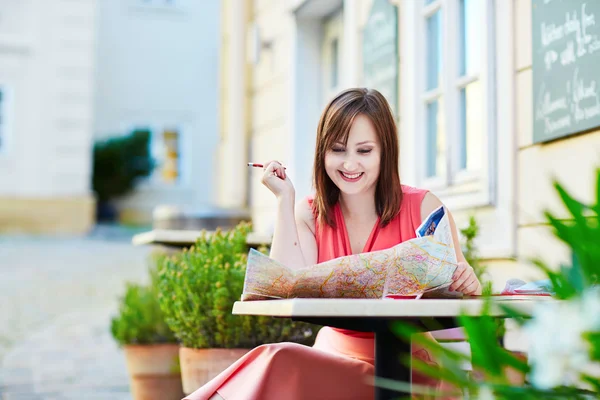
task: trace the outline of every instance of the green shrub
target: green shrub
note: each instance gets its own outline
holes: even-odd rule
[[[460,230],[460,231],[464,238],[463,247],[463,254],[466,260],[473,269],[480,282],[483,287],[483,291],[486,296],[492,293],[492,281],[488,280],[489,276],[486,276],[487,266],[482,263],[476,241],[480,231],[480,228],[475,216],[471,215],[469,219],[469,225]],[[506,332],[505,319],[497,319],[493,321],[496,326],[495,336],[499,339],[501,343],[504,343],[504,336]]]
[[[96,142],[93,149],[93,171],[92,186],[100,203],[128,194],[134,187],[137,180],[150,175],[155,166],[150,154],[150,130],[135,130],[126,136],[109,138],[109,139]]]
[[[239,316],[232,314],[233,303],[240,299],[243,288],[247,258],[246,236],[252,227],[249,223],[242,222],[233,230],[226,232],[219,230],[210,235],[205,233],[198,239],[193,247],[163,260],[159,273],[160,303],[168,324],[184,347],[193,348],[251,348],[266,343],[285,341],[293,341],[310,345],[314,339],[315,329],[309,324],[294,322],[288,319],[277,319],[270,317]]]
[[[165,322],[165,317],[160,308],[158,300],[158,293],[156,289],[152,284],[147,286],[132,283],[128,283],[126,289],[125,293],[121,300],[118,316],[114,317],[111,322],[111,332],[114,338],[120,345],[141,344],[176,343],[176,338]]]
[[[487,267],[481,263],[479,252],[475,240],[479,234],[480,228],[476,219],[474,216],[470,216],[469,221],[469,225],[462,229],[460,231],[464,238],[463,249],[463,253],[466,260],[473,269],[478,278],[479,278],[481,282],[484,277]]]

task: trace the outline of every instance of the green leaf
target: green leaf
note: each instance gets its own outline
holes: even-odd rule
[[[551,270],[544,262],[538,259],[533,259],[535,260],[531,260],[533,264],[543,271],[551,282],[555,292],[555,296],[560,299],[568,299],[573,297],[578,293],[575,289],[570,283],[566,277],[562,274]]]
[[[586,210],[589,208],[582,203],[576,200],[571,196],[567,192],[561,184],[555,181],[554,186],[560,197],[563,203],[574,218],[576,223],[581,227],[587,227],[587,222],[584,215]]]
[[[461,396],[462,394],[459,390],[442,392],[429,386],[416,384],[407,382],[402,382],[379,377],[375,377],[374,385],[377,387],[381,387],[386,389],[404,393],[411,393],[412,395],[431,396],[426,398],[435,398],[441,396]],[[405,399],[410,399],[413,397],[409,395]]]
[[[461,365],[456,363],[450,362],[447,360],[442,360],[441,366],[439,365],[431,365],[417,358],[412,358],[411,366],[413,370],[418,371],[427,376],[448,382],[461,387],[469,386],[470,380],[466,371],[462,370]],[[408,360],[406,360],[408,365]]]
[[[176,343],[176,337],[167,324],[165,315],[161,310],[156,288],[152,286],[145,286],[136,284],[128,283],[126,289],[124,296],[121,298],[118,315],[112,318],[110,327],[113,337],[120,345],[137,344]]]
[[[522,326],[531,319],[531,315],[526,314],[508,305],[504,304],[498,304],[498,307],[502,310],[506,317],[511,319],[515,321],[519,326]]]
[[[598,361],[600,361],[600,332],[589,332],[584,334],[584,338],[589,342],[591,348],[590,349],[590,355],[591,359]]]
[[[573,265],[571,266],[561,265],[560,268],[561,273],[566,279],[570,285],[573,289],[575,293],[582,293],[586,288],[585,280],[581,266],[577,259],[576,255],[573,253]]]
[[[461,324],[465,329],[471,345],[472,353],[472,364],[480,367],[491,375],[496,376],[501,374],[501,368],[500,361],[497,355],[497,349],[499,347],[495,333],[496,327],[491,317],[487,316],[477,317],[477,318],[461,315],[460,320]]]
[[[592,207],[594,211],[597,216],[600,216],[600,168],[596,169],[596,203]]]
[[[592,389],[598,393],[600,392],[600,378],[591,376],[587,374],[582,374],[581,379],[592,387]]]

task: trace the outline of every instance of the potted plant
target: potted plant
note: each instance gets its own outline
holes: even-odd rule
[[[240,299],[243,287],[247,257],[246,237],[251,228],[250,223],[242,222],[229,232],[218,230],[213,234],[203,233],[191,248],[164,259],[159,272],[160,288],[159,300],[169,326],[181,342],[180,357],[184,393],[189,394],[211,379],[252,348],[265,343],[288,341],[309,344],[313,342],[316,329],[308,324],[267,317],[236,316],[231,313],[234,302]]]
[[[123,297],[120,302],[118,315],[111,320],[111,332],[117,343],[123,347],[128,371],[130,378],[130,386],[134,400],[147,400],[160,398],[166,400],[180,400],[183,396],[179,364],[178,345],[174,335],[165,322],[165,318],[160,308],[156,283],[156,270],[151,270],[151,284],[147,286],[132,283],[128,283]]]
[[[491,292],[492,281],[491,278],[487,272],[487,266],[482,263],[477,245],[476,240],[480,232],[480,227],[474,215],[470,215],[468,225],[460,230],[464,240],[462,244],[463,248],[463,253],[468,264],[473,268],[476,275],[480,281],[484,288],[488,287]],[[495,323],[497,326],[497,335],[501,344],[504,345],[504,336],[506,332],[505,319],[496,319]]]

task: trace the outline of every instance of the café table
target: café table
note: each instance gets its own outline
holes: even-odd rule
[[[374,332],[375,340],[375,376],[410,383],[410,368],[403,364],[400,355],[410,354],[410,343],[402,340],[392,331],[392,324],[396,321],[403,321],[418,325],[423,319],[432,319],[445,328],[457,327],[456,319],[459,315],[480,316],[484,303],[483,299],[421,299],[417,300],[381,299],[298,299],[239,301],[234,304],[232,313],[236,315],[255,315],[281,317],[328,326],[359,331]],[[530,314],[536,304],[542,301],[554,301],[548,298],[535,297],[530,299],[508,299],[494,300],[489,314],[500,318],[508,316],[500,305],[504,304],[525,314]],[[386,400],[400,397],[399,392],[375,386],[375,400]]]
[[[154,245],[177,249],[188,248],[195,244],[197,239],[202,235],[204,231],[196,230],[155,229],[137,234],[132,237],[132,244],[137,246],[142,245]],[[250,232],[247,236],[246,244],[250,247],[258,247],[262,245],[270,245],[271,239],[269,235],[260,234],[255,232]],[[205,233],[209,235],[215,232],[211,231],[206,231]]]

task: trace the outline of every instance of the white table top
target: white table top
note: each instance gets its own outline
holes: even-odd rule
[[[162,244],[180,246],[190,246],[194,244],[197,238],[201,236],[202,231],[198,230],[181,230],[159,229],[154,229],[154,230],[134,235],[131,242],[135,245]],[[270,244],[271,240],[270,236],[259,234],[254,232],[250,232],[247,237],[247,244],[253,246],[255,245]],[[212,232],[206,232],[210,234]]]
[[[273,300],[239,301],[234,304],[232,313],[239,315],[259,315],[283,317],[419,317],[455,317],[463,313],[474,316],[480,315],[484,300],[478,299],[422,299],[418,300],[364,299],[287,299],[283,300]],[[542,302],[557,301],[547,297],[535,297],[531,299],[505,300],[495,300],[491,312],[494,316],[506,316],[505,312],[496,305],[501,304],[507,305],[526,314],[531,314],[535,305]]]

